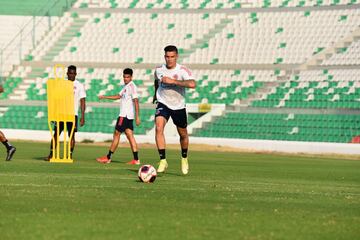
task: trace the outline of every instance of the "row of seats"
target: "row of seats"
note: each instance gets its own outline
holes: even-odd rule
[[[223,116],[208,124],[204,127],[195,131],[194,136],[209,137],[244,138],[256,139],[311,141],[340,142],[350,142],[352,138],[360,134],[360,117],[357,115],[292,114],[286,114],[234,113],[230,112]],[[0,118],[2,123],[2,128],[9,128],[39,130],[48,130],[47,114],[47,110],[46,106],[10,106]],[[84,132],[93,132],[112,133],[115,122],[118,115],[118,108],[88,107],[86,115],[86,125],[80,129]],[[136,134],[144,134],[154,127],[154,109],[142,109],[141,114],[142,124],[134,129]]]
[[[275,71],[271,70],[212,70],[194,69],[193,74],[198,86],[194,89],[188,89],[186,99],[188,103],[219,103],[232,104],[241,99],[245,99],[251,94],[256,92],[258,88],[262,87],[264,82],[271,82],[276,81],[276,77],[284,73],[279,70]],[[98,100],[98,95],[114,95],[118,94],[120,87],[123,83],[122,76],[122,69],[108,68],[78,68],[78,80],[84,83],[87,94],[87,101],[93,102]],[[39,76],[34,81],[24,80],[21,89],[26,89],[26,95],[25,99],[30,100],[46,100],[46,83],[48,79],[54,77],[53,69],[49,67],[42,72],[39,72]],[[154,94],[153,79],[153,69],[135,69],[133,79],[138,88],[141,103],[151,103]],[[34,69],[27,67],[26,70],[30,72]]]
[[[12,65],[17,65],[23,60],[30,60],[27,55],[30,50],[37,44],[41,42],[43,38],[46,33],[59,18],[55,16],[51,17],[52,24],[49,20],[50,17],[46,17],[16,16],[0,15],[0,40],[1,74],[6,76],[8,72],[12,69]]]
[[[338,10],[302,12],[274,12],[246,13],[229,16],[232,21],[215,37],[210,39],[203,45],[195,50],[189,57],[184,59],[184,63],[210,63],[216,58],[216,63],[229,64],[235,62],[239,64],[257,63],[258,64],[294,64],[303,63],[321,50],[328,48],[350,34],[353,30],[357,29],[360,21],[360,9],[354,9],[352,10]]]
[[[29,1],[17,0],[13,0],[11,1],[1,1],[0,15],[19,16],[61,16],[63,12],[70,8],[74,2],[78,1],[76,0],[33,0]]]
[[[347,70],[343,69],[325,70],[316,70],[302,71],[298,74],[292,76],[290,81],[285,82],[274,88],[268,94],[264,94],[261,99],[251,102],[252,107],[278,107],[301,108],[345,108],[358,109],[360,106],[360,100],[359,96],[360,90],[360,85],[359,78],[360,70],[356,69]]]
[[[356,69],[311,70],[303,71],[290,77],[290,80],[283,82],[277,79],[285,74],[283,71],[263,70],[216,70],[194,69],[193,73],[198,85],[195,89],[187,89],[186,101],[189,103],[214,103],[237,104],[242,100],[248,99],[249,95],[256,93],[267,83],[275,83],[274,87],[267,93],[263,94],[257,99],[250,104],[254,107],[284,107],[307,108],[359,108],[359,98],[360,84],[359,82],[360,70]],[[88,95],[87,100],[91,102],[98,102],[98,95],[117,95],[123,82],[122,77],[122,69],[108,68],[78,68],[78,77],[79,81],[83,82]],[[53,69],[49,67],[39,72],[39,76],[34,80],[24,80],[23,82],[21,77],[17,77],[15,82],[7,81],[10,85],[8,86],[7,93],[11,92],[17,85],[21,89],[25,89],[25,99],[32,100],[46,100],[46,83],[49,78],[53,78]],[[138,88],[141,103],[151,103],[154,94],[153,79],[153,69],[135,69],[133,79]],[[31,71],[36,70],[28,67],[22,70]],[[2,97],[6,98],[7,94]]]
[[[42,130],[48,130],[47,107],[45,106],[10,106],[0,117],[2,128],[19,129]],[[112,108],[90,107],[88,105],[86,112],[86,124],[79,130],[83,132],[91,132],[112,133],[119,113],[119,108]],[[145,134],[154,127],[154,109],[141,109],[140,113],[141,125],[133,127],[135,134]]]
[[[352,138],[360,134],[360,117],[357,115],[336,115],[332,114],[328,115],[320,114],[266,114],[232,113],[230,112],[205,126],[204,128],[196,130],[193,136],[210,137],[241,138],[252,139],[285,140],[289,141],[340,142],[346,143],[351,142]]]
[[[300,7],[323,6],[345,5],[349,5],[358,3],[358,0],[298,0],[294,1],[290,0],[229,0],[189,0],[176,1],[164,0],[95,0],[80,0],[73,6],[77,8],[127,8],[164,9],[228,9],[251,8],[264,8],[275,7],[279,8],[288,7]]]
[[[321,65],[359,65],[360,63],[360,57],[359,59],[360,53],[360,41],[358,40],[352,43],[349,47],[339,48],[336,54],[335,54],[328,59],[324,60]]]
[[[357,27],[360,20],[360,9],[348,9],[346,10],[338,10],[294,12],[266,12],[240,13],[228,16],[222,13],[213,13],[209,14],[197,13],[162,14],[140,13],[94,13],[81,30],[78,35],[73,38],[54,60],[61,61],[72,59],[88,62],[119,62],[142,63],[157,63],[162,61],[162,48],[170,43],[181,46],[180,53],[188,53],[183,58],[183,63],[226,64],[232,63],[245,64],[251,63],[264,64],[295,64],[302,63],[309,59],[315,54],[346,37]],[[91,51],[96,47],[97,51]]]
[[[75,37],[68,43],[66,48],[54,59],[58,61],[63,61],[71,59],[76,59],[77,61],[104,62],[158,63],[163,61],[163,48],[170,43],[180,46],[183,49],[188,49],[199,39],[209,32],[211,28],[225,18],[225,14],[212,14],[204,16],[204,14],[161,14],[139,13],[109,13],[101,14],[96,13],[88,21],[81,30],[79,36]],[[96,51],[92,50],[96,47]]]

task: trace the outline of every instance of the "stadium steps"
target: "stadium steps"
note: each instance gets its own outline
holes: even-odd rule
[[[287,82],[282,83],[273,91],[264,98],[257,101],[253,101],[251,105],[254,107],[274,107],[319,109],[323,109],[327,108],[332,109],[359,109],[360,105],[358,95],[360,92],[359,86],[356,80],[339,80],[344,76],[338,75],[333,75],[325,69],[320,76],[320,71],[316,72],[315,76],[310,76],[307,81],[303,79],[299,81],[300,77],[298,78],[295,76]],[[304,79],[305,75],[301,75]],[[318,79],[315,78],[317,75]]]
[[[58,40],[53,46],[46,54],[42,59],[44,61],[53,61],[53,60],[59,53],[65,49],[67,45],[76,35],[79,31],[85,24],[88,20],[88,19],[81,18],[75,17],[73,22],[68,28],[65,32]]]
[[[248,95],[248,98],[241,101],[240,104],[241,107],[248,107],[252,105],[252,102],[266,98],[273,90],[279,86],[281,82],[265,82],[262,87],[255,92],[255,93]]]
[[[320,65],[323,61],[328,59],[332,57],[333,55],[337,53],[343,48],[350,46],[354,41],[358,41],[360,38],[360,26],[358,26],[357,29],[353,30],[349,35],[344,37],[340,41],[335,43],[330,47],[321,51],[316,54],[314,54],[312,58],[311,58],[307,61],[299,66],[298,69],[301,70],[311,69],[312,67]]]
[[[228,18],[224,18],[220,20],[220,23],[215,24],[214,27],[209,30],[201,39],[197,39],[194,44],[191,45],[189,49],[184,49],[179,58],[179,62],[181,62],[183,59],[188,57],[198,49],[202,48],[207,46],[207,44],[211,38],[212,39],[217,34],[223,31],[229,23],[230,23],[234,20]]]
[[[277,76],[277,81],[268,82],[264,82],[262,87],[258,89],[255,93],[248,95],[248,97],[240,102],[240,106],[243,107],[251,107],[253,102],[262,100],[267,98],[267,96],[274,92],[276,88],[280,86],[280,84],[281,84],[290,80],[291,75],[291,71],[285,71],[285,75]]]
[[[40,78],[44,76],[45,69],[43,68],[38,68],[32,68],[30,73],[28,73],[22,82],[15,88],[11,94],[9,94],[9,99],[12,100],[26,100],[28,97],[28,89],[34,87],[36,88],[36,84],[37,78]]]

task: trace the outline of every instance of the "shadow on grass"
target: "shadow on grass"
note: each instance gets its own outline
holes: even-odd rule
[[[116,160],[111,160],[111,163],[121,164],[125,163],[123,162]]]
[[[42,161],[47,161],[48,163],[49,159],[48,161],[48,156],[45,156],[41,157],[34,157],[31,159],[35,160]]]
[[[160,178],[166,175],[179,176],[183,176],[182,174],[167,172],[165,173],[159,173],[158,172],[157,177],[161,177]],[[125,169],[131,172],[137,173],[139,171],[136,169]]]

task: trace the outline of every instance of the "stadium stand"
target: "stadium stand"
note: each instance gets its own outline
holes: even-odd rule
[[[34,28],[30,23],[20,55],[17,51],[12,58],[7,58],[6,66],[2,61],[1,76],[7,80],[3,83],[5,91],[0,98],[16,104],[1,109],[0,116],[2,127],[47,130],[46,116],[46,80],[52,77],[52,67],[55,63],[74,64],[78,66],[78,79],[85,84],[89,102],[88,119],[84,131],[110,133],[118,109],[106,102],[99,105],[97,96],[101,94],[116,94],[122,81],[122,68],[129,66],[135,69],[134,81],[138,85],[144,125],[135,130],[137,134],[148,134],[153,127],[153,68],[163,61],[162,53],[164,45],[173,44],[179,46],[181,62],[191,67],[197,80],[197,88],[187,90],[187,103],[199,106],[199,116],[189,115],[191,122],[203,121],[200,127],[194,127],[192,136],[209,137],[328,142],[350,142],[352,138],[360,134],[360,82],[359,75],[360,3],[356,0],[274,0],[258,1],[242,0],[226,1],[204,0],[200,1],[134,0],[81,0],[76,1],[52,1],[59,8],[50,16],[38,16],[40,22],[36,30],[35,41],[30,36]],[[225,105],[224,114],[204,122],[200,116],[210,110],[212,105]],[[18,17],[33,21],[24,10],[13,10],[15,14],[3,12],[1,17],[15,24]],[[12,26],[4,29],[6,38],[0,39],[2,46],[20,31]],[[23,118],[13,117],[14,112],[25,113]],[[39,5],[42,1],[33,1]]]
[[[199,1],[195,0],[185,0],[176,2],[168,0],[142,0],[144,1],[136,0],[100,0],[96,1],[86,0],[80,0],[73,7],[80,8],[135,8],[158,9],[232,9],[251,8],[288,7],[309,7],[326,6],[349,5],[358,3],[358,0],[299,0],[295,1],[289,0],[266,0],[262,1],[246,0],[231,0],[225,1],[203,0]]]
[[[76,0],[57,0],[53,1],[43,0],[35,0],[27,1],[16,0],[12,1],[1,1],[0,15],[26,16],[45,16],[43,15],[52,16],[62,16],[63,12],[69,9]]]
[[[48,130],[47,113],[47,106],[36,106],[18,105],[1,109],[2,113],[0,118],[1,120],[2,128],[16,128],[34,130]],[[87,124],[83,127],[82,131],[88,132],[92,132],[113,133],[115,123],[119,112],[119,108],[88,107],[86,111],[87,117],[86,116]],[[152,128],[153,128],[153,115],[154,111],[151,109],[143,109],[140,116],[143,122],[141,126],[135,128],[135,134],[144,134]]]
[[[224,117],[217,119],[210,124],[207,124],[202,130],[198,129],[195,136],[233,138],[258,139],[281,140],[299,141],[330,142],[350,142],[355,134],[359,133],[360,127],[360,119],[358,115],[339,115],[333,114],[329,115],[315,114],[257,114],[235,113],[227,113]]]
[[[352,43],[347,47],[339,48],[336,53],[330,58],[323,61],[321,65],[358,65],[360,64],[360,60],[358,56],[360,56],[360,41],[357,41]]]
[[[206,46],[197,49],[184,63],[211,63],[215,57],[218,63],[228,64],[233,63],[244,64],[248,63],[265,64],[297,64],[302,63],[312,57],[313,53],[329,47],[335,42],[348,35],[357,27],[360,20],[360,11],[356,10],[342,10],[338,11],[269,12],[237,14],[228,18],[232,20],[228,25],[217,37],[209,40]],[[348,16],[343,20],[342,16]]]
[[[257,107],[270,107],[321,108],[349,108],[358,109],[360,106],[359,100],[360,86],[358,78],[360,71],[354,69],[348,70],[344,69],[326,70],[318,70],[302,71],[297,75],[293,76],[292,80],[283,83],[278,87],[272,90],[267,96],[263,95],[261,100],[252,101],[252,106]]]

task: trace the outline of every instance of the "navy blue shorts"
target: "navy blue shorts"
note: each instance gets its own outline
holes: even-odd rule
[[[117,122],[115,126],[115,129],[120,132],[125,132],[126,129],[129,129],[133,131],[133,119],[129,119],[125,117],[121,117],[119,116],[117,120]]]
[[[173,110],[169,108],[165,105],[161,103],[158,103],[156,109],[155,117],[161,116],[165,118],[168,121],[170,117],[172,118],[173,122],[177,127],[182,128],[186,128],[187,126],[187,118],[186,109]]]
[[[69,137],[70,135],[73,124],[72,122],[66,122],[66,126]],[[61,134],[64,129],[64,122],[60,122],[59,127],[59,135]],[[75,124],[74,133],[77,132],[78,124],[78,116],[75,116]],[[57,129],[57,122],[54,122],[54,129],[56,135]]]

